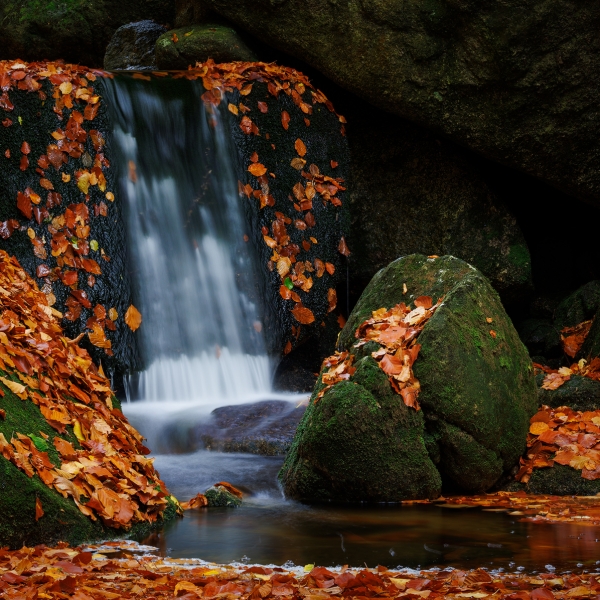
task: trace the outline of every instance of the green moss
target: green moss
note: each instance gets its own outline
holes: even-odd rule
[[[516,267],[523,268],[529,268],[531,264],[531,259],[529,251],[527,247],[523,244],[516,244],[511,247],[508,256],[508,260],[513,263]]]
[[[141,536],[161,524],[135,524],[130,531],[107,528],[99,520],[94,521],[82,514],[71,498],[63,498],[57,491],[45,485],[37,475],[30,477],[0,454],[0,546],[20,547],[24,544],[32,546],[41,543],[52,544],[61,540],[76,544],[95,539],[121,537]],[[29,400],[22,400],[1,383],[4,395],[0,400],[0,408],[5,411],[5,418],[0,420],[0,431],[9,442],[17,433],[41,437],[48,436],[46,441],[48,457],[54,465],[59,466],[61,461],[52,441],[57,437],[67,440],[76,448],[80,447],[70,425],[65,434],[58,434],[47,422],[36,405]],[[164,515],[163,522],[175,517],[176,508],[170,500]],[[44,514],[39,520],[35,520],[35,500],[40,499]],[[0,371],[2,376],[18,381],[12,374]],[[113,399],[115,406],[121,405]]]
[[[311,402],[298,429],[294,442],[279,476],[287,495],[300,500],[321,501],[395,501],[414,498],[432,498],[440,494],[441,482],[438,473],[428,455],[423,438],[423,414],[410,411],[391,390],[386,377],[372,358],[366,357],[359,361],[354,381],[339,383],[329,389],[317,403]],[[355,381],[371,386],[376,395]]]
[[[564,465],[555,464],[552,468],[535,469],[526,487],[527,493],[540,494],[592,496],[600,493],[600,480],[591,481],[581,478],[581,471],[574,469]]]

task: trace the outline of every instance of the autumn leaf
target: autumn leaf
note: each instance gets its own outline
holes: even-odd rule
[[[38,496],[37,498],[36,496],[35,507],[35,521],[37,522],[44,514],[44,513],[41,501]]]
[[[282,111],[281,115],[281,119],[282,125],[285,130],[288,130],[289,127],[290,117],[289,113],[286,111]]]
[[[296,151],[300,157],[306,156],[305,155],[307,151],[306,147],[304,143],[301,139],[298,138],[295,142],[295,147]]]
[[[257,102],[260,112],[265,113],[269,112],[268,111],[268,106],[265,102],[259,101]]]
[[[26,392],[27,388],[26,386],[13,381],[4,377],[0,377],[0,381],[10,390],[16,395],[22,399],[24,399],[28,396]]]
[[[332,311],[336,308],[337,304],[337,297],[336,290],[329,287],[327,296],[328,300],[328,312]]]
[[[125,321],[128,326],[132,331],[136,331],[140,327],[142,320],[142,316],[140,312],[132,305],[130,305],[126,312],[125,317]]]
[[[303,306],[298,306],[290,312],[299,323],[307,325],[313,323],[315,319],[313,312],[309,309]]]
[[[296,157],[295,158],[291,160],[290,164],[293,168],[298,170],[302,170],[306,164],[306,160]]]
[[[351,253],[347,245],[344,237],[342,236],[339,243],[338,247],[338,251],[343,255],[347,257],[350,256]]]
[[[257,177],[259,177],[263,175],[267,172],[267,168],[261,163],[253,163],[248,167],[248,171],[253,175]]]

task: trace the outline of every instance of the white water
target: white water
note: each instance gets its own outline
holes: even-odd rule
[[[149,410],[158,402],[187,402],[191,406],[214,406],[263,399],[270,393],[270,367],[262,335],[262,325],[256,299],[252,257],[244,240],[244,218],[241,210],[228,135],[218,112],[208,114],[200,98],[201,88],[192,82],[181,82],[178,92],[172,95],[159,83],[117,78],[111,84],[113,106],[118,106],[114,138],[121,176],[120,191],[126,200],[129,249],[136,292],[136,304],[143,317],[138,337],[146,369],[127,380],[128,400],[143,400]],[[145,410],[139,405],[134,412]]]

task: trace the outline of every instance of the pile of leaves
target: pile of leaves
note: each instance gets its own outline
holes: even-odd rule
[[[418,597],[429,599],[490,598],[501,600],[546,600],[583,597],[598,598],[600,594],[600,575],[593,573],[568,573],[561,576],[553,573],[494,573],[481,569],[468,571],[452,569],[423,571],[390,571],[386,567],[351,569],[346,566],[332,570],[311,565],[293,570],[276,567],[253,566],[246,568],[213,565],[192,560],[161,559],[155,556],[135,554],[135,543],[119,542],[97,547],[70,548],[63,544],[51,550],[43,545],[12,552],[0,549],[0,591],[6,599],[31,598],[90,600],[116,600],[121,598],[166,600],[175,597],[191,600],[198,598],[240,598],[244,600],[271,600],[277,598],[306,598],[310,600],[323,600],[341,597],[414,599]],[[108,558],[119,550],[127,555],[123,558]]]
[[[578,375],[600,381],[600,358],[594,356],[589,362],[583,358],[576,362],[569,367],[562,367],[557,369],[553,369],[547,366],[536,363],[533,363],[537,373],[542,372],[546,374],[542,383],[542,388],[549,390],[556,390],[566,382],[573,375]],[[561,330],[561,344],[564,352],[568,357],[573,358],[578,354],[591,328],[593,320],[587,320],[573,327],[566,327]]]
[[[440,298],[434,306],[431,296],[420,296],[414,300],[415,309],[411,309],[403,302],[389,309],[381,308],[372,312],[372,317],[364,321],[356,330],[355,337],[359,340],[353,347],[358,348],[370,342],[375,342],[382,347],[370,354],[388,377],[392,387],[397,394],[401,395],[406,405],[419,411],[420,407],[417,400],[420,390],[420,384],[413,371],[413,366],[418,356],[421,346],[417,342],[417,338],[427,322],[444,300]],[[345,350],[325,359],[322,368],[322,382],[325,386],[317,395],[316,400],[320,399],[327,390],[338,382],[350,379],[356,370],[353,366],[354,356]]]
[[[516,476],[517,481],[528,483],[534,468],[552,468],[555,463],[568,466],[581,471],[582,478],[589,480],[600,480],[600,411],[577,411],[565,406],[554,409],[544,405],[541,410],[531,418],[527,442],[526,458],[521,458],[521,467]]]
[[[67,294],[64,317],[70,321],[79,320],[83,309],[89,309],[91,314],[86,323],[90,343],[112,356],[111,342],[106,336],[106,330],[115,331],[117,319],[124,317],[128,326],[135,331],[141,322],[141,314],[132,306],[125,315],[119,315],[115,307],[92,306],[85,289],[96,286],[96,278],[103,273],[101,263],[111,260],[97,240],[91,239],[90,215],[105,219],[109,213],[107,202],[114,202],[115,196],[107,187],[105,171],[110,165],[104,154],[105,142],[103,134],[92,126],[101,105],[101,97],[95,93],[92,83],[99,77],[112,77],[110,73],[58,62],[40,62],[0,61],[0,107],[7,115],[1,121],[3,127],[15,127],[21,124],[10,117],[15,107],[10,98],[10,90],[20,90],[39,94],[40,102],[52,102],[56,120],[56,129],[50,132],[45,153],[34,157],[27,139],[21,145],[20,170],[30,174],[31,185],[17,192],[15,202],[23,220],[11,219],[0,223],[0,237],[7,240],[16,229],[26,230],[33,252],[38,261],[35,275],[43,281],[42,288],[51,307],[56,303],[55,286],[65,286]],[[54,189],[58,182],[75,185],[82,201],[64,206],[62,195]],[[73,159],[79,159],[84,168],[73,168]],[[11,159],[10,149],[3,150],[4,158]],[[50,98],[43,84],[50,83]]]
[[[403,504],[432,504],[448,508],[479,507],[487,511],[502,512],[506,511],[511,516],[520,517],[520,521],[539,523],[575,523],[597,527],[600,523],[600,508],[597,497],[579,496],[532,495],[522,491],[514,492],[502,491],[499,492],[468,496],[455,496],[441,497],[434,500],[421,500],[403,501]]]
[[[44,483],[66,497],[71,497],[82,513],[94,520],[100,518],[106,526],[128,529],[135,522],[154,522],[163,514],[168,502],[168,493],[153,466],[153,460],[146,457],[149,451],[142,443],[143,438],[127,421],[121,411],[113,407],[112,394],[108,380],[97,368],[88,353],[73,340],[64,337],[59,321],[61,314],[50,306],[47,297],[21,267],[15,258],[0,250],[0,371],[0,395],[4,396],[6,388],[24,401],[30,401],[37,405],[46,421],[59,435],[51,439],[45,434],[26,436],[16,432],[9,441],[0,431],[0,453],[30,477],[37,474]],[[47,453],[51,443],[60,457],[60,464],[54,464]],[[72,431],[79,443],[79,448],[60,436]],[[36,519],[43,518],[43,506],[37,500]],[[0,418],[6,418],[6,411],[1,409]]]

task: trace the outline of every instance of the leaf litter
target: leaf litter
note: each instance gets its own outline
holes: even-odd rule
[[[330,598],[376,598],[413,600],[420,598],[431,600],[471,598],[497,600],[569,600],[575,598],[597,598],[600,593],[600,574],[584,572],[559,574],[550,572],[535,574],[453,569],[411,570],[389,569],[383,566],[372,568],[350,568],[346,565],[331,569],[312,565],[290,568],[263,566],[220,565],[195,559],[162,558],[151,553],[158,549],[128,541],[115,541],[102,544],[72,547],[60,542],[54,549],[43,545],[14,551],[0,550],[0,592],[6,599],[36,598],[86,600],[116,600],[121,598],[157,600],[211,598],[250,600],[300,599],[313,600],[326,600]]]

